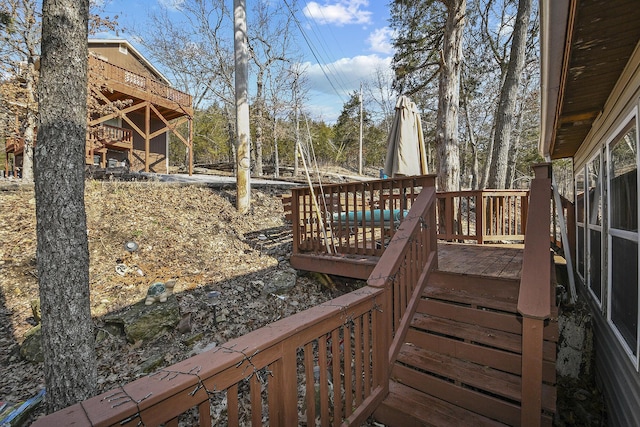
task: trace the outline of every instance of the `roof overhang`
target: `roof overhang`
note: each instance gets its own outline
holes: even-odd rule
[[[572,157],[586,138],[594,122],[602,111],[610,94],[640,39],[640,8],[636,0],[540,0],[541,30],[541,127],[539,147],[542,155],[552,159]]]

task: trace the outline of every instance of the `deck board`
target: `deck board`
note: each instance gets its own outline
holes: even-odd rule
[[[442,271],[462,274],[479,275],[490,277],[510,279],[520,279],[523,255],[523,245],[519,244],[489,245],[479,245],[438,242],[438,269]]]

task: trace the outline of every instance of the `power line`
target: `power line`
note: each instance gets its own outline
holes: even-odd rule
[[[315,49],[308,37],[301,24],[287,0],[283,0],[288,9],[295,23],[302,35],[314,58],[318,64],[323,74],[329,83],[335,93],[342,101],[344,103],[345,101],[343,97],[336,88],[333,81],[329,76],[324,66],[319,59]]]

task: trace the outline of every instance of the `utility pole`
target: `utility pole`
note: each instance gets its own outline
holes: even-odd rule
[[[362,82],[360,85],[360,92],[359,96],[360,100],[360,113],[359,134],[359,175],[363,175],[363,103],[362,86]]]
[[[246,6],[246,0],[234,0],[234,37],[235,71],[236,123],[237,140],[236,161],[236,180],[237,192],[236,207],[239,213],[247,213],[250,206],[250,133],[248,91],[248,60]]]

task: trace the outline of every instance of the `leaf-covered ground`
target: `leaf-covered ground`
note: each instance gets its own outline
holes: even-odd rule
[[[331,290],[311,278],[299,275],[294,288],[277,294],[265,291],[266,282],[277,272],[290,270],[288,259],[291,248],[290,227],[286,224],[280,199],[283,189],[252,190],[250,214],[242,215],[235,210],[235,189],[215,189],[199,186],[176,186],[153,182],[121,182],[87,181],[85,197],[89,237],[91,306],[97,331],[102,331],[97,342],[99,389],[104,391],[147,374],[141,368],[152,360],[160,367],[175,363],[210,345],[220,344],[271,322],[332,298],[338,292],[348,291],[353,284],[343,283],[341,289]],[[41,364],[23,361],[18,348],[25,334],[35,323],[30,302],[38,297],[36,260],[35,203],[33,189],[0,191],[0,242],[0,400],[19,401],[34,395],[44,382]],[[115,312],[143,299],[150,283],[177,279],[175,290],[181,313],[190,319],[186,329],[168,331],[150,342],[128,343],[122,335],[109,333],[101,319],[104,315]],[[219,292],[216,314],[226,320],[216,324],[209,296],[215,291]],[[135,242],[139,249],[132,253],[124,249],[127,242]],[[128,267],[124,272],[115,270],[119,263]]]

